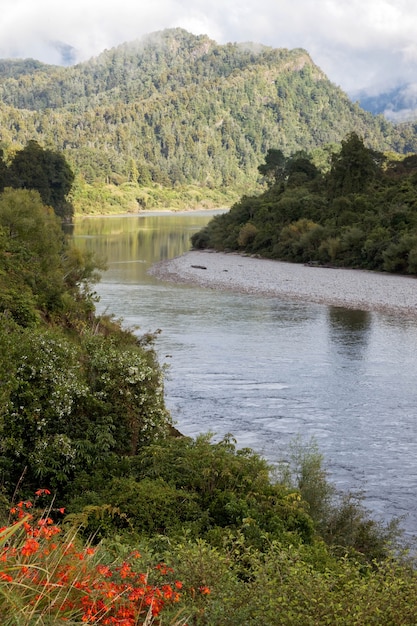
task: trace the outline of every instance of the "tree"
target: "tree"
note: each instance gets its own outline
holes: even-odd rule
[[[258,168],[259,173],[267,180],[270,185],[285,181],[286,173],[287,159],[281,150],[273,149],[269,149],[265,158],[265,163],[260,165]]]
[[[381,172],[381,166],[384,159],[383,155],[376,151],[366,148],[361,138],[355,133],[351,133],[346,140],[341,142],[342,147],[340,153],[333,156],[332,165],[328,180],[330,195],[333,197],[355,193],[363,193]]]
[[[301,154],[295,154],[292,158],[288,159],[286,170],[288,175],[288,185],[295,186],[301,186],[309,181],[313,180],[319,176],[319,171],[315,164],[310,159],[307,155]]]
[[[7,371],[1,366],[2,381],[0,415],[0,470],[4,486],[13,490],[24,473],[23,488],[33,490],[42,482],[61,491],[70,490],[72,482],[80,472],[89,474],[115,459],[136,454],[142,447],[165,437],[170,423],[169,414],[164,405],[162,373],[153,350],[139,345],[135,337],[116,332],[112,336],[88,335],[74,339],[62,329],[42,326],[22,329],[0,314],[0,346],[7,349]]]
[[[35,141],[31,140],[24,149],[17,152],[10,165],[8,173],[8,184],[15,189],[33,189],[39,192],[43,202],[54,209],[55,213],[64,220],[69,221],[73,214],[73,208],[67,198],[74,180],[74,174],[62,154],[49,150],[45,150]]]
[[[21,189],[17,190],[7,189],[0,196],[0,282],[0,296],[1,310],[7,310],[18,322],[22,313],[21,306],[26,310],[29,302],[33,302],[36,308],[46,314],[60,307],[61,296],[64,289],[64,278],[61,266],[61,256],[64,250],[65,240],[58,220],[52,209],[44,206],[37,191]],[[23,317],[29,320],[34,316],[26,312]]]

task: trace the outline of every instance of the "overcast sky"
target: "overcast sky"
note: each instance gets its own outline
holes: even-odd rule
[[[71,0],[0,0],[0,58],[30,57],[49,63],[62,63],[62,44],[72,46],[73,62],[85,60],[121,43],[137,39],[150,32],[179,26],[195,34],[206,34],[219,43],[253,41],[277,47],[304,47],[332,81],[352,95],[363,89],[375,94],[406,82],[417,83],[417,0]]]

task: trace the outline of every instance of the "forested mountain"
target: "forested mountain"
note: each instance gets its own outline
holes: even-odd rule
[[[242,191],[252,188],[258,175],[257,169],[269,148],[278,148],[288,155],[302,149],[310,150],[339,141],[355,129],[374,150],[417,151],[417,136],[413,126],[402,132],[380,116],[374,116],[352,103],[344,92],[329,81],[304,50],[275,49],[255,44],[235,44],[219,45],[205,36],[194,36],[180,28],[152,34],[145,39],[106,51],[97,57],[72,67],[47,66],[33,61],[3,61],[0,65],[0,141],[6,152],[34,140],[45,146],[62,152],[77,174],[81,173],[87,183],[108,182],[119,185],[127,181],[149,186],[152,182],[166,186],[194,184],[209,188],[227,187]]]

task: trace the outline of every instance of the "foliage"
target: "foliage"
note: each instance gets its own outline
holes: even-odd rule
[[[14,319],[23,324],[35,323],[39,311],[50,312],[59,309],[61,297],[65,288],[60,258],[64,248],[63,235],[54,213],[43,205],[37,192],[24,190],[14,191],[8,188],[0,197],[0,259],[1,309],[9,312]]]
[[[0,152],[0,192],[7,187],[11,187],[15,189],[28,189],[38,191],[44,204],[52,207],[57,215],[64,221],[70,221],[73,215],[73,207],[67,198],[71,190],[74,179],[74,175],[70,167],[61,153],[43,149],[36,141],[32,140],[27,143],[25,148],[16,152],[7,167],[3,157],[3,151]]]
[[[94,297],[91,286],[98,278],[98,271],[104,265],[87,253],[76,252],[70,245],[61,228],[60,220],[49,207],[44,206],[38,192],[29,190],[14,190],[7,188],[0,196],[0,297],[1,311],[22,326],[34,326],[44,319],[59,321],[64,325],[72,327],[91,319]]]
[[[104,464],[114,455],[135,455],[141,447],[166,435],[171,420],[163,401],[163,377],[152,347],[108,320],[95,317],[91,283],[95,281],[97,267],[94,259],[73,249],[63,234],[58,219],[51,209],[46,208],[35,191],[7,189],[0,197],[0,276],[1,290],[0,343],[4,353],[1,361],[0,460],[3,486],[12,491],[18,483],[23,493],[34,489],[41,478],[59,490],[61,495],[70,488],[74,477],[81,471],[86,471],[99,460]]]
[[[100,209],[108,213],[115,204],[124,212],[132,202],[125,187],[109,194],[107,184],[116,187],[132,183],[136,188],[171,188],[182,197],[188,186],[197,187],[203,197],[213,189],[238,193],[252,193],[257,188],[258,164],[277,148],[287,157],[300,151],[325,150],[354,130],[364,136],[369,147],[406,153],[417,149],[415,128],[411,125],[397,128],[380,116],[374,116],[352,103],[338,87],[332,84],[304,50],[275,49],[261,45],[217,44],[206,36],[195,36],[181,29],[170,29],[104,52],[96,58],[72,67],[47,66],[29,61],[4,61],[0,66],[0,140],[8,161],[12,160],[16,150],[26,145],[29,138],[62,153],[76,175],[76,196],[95,191],[98,185],[112,206]],[[146,192],[137,196],[136,209],[149,196]],[[155,194],[159,206],[167,206],[163,195]],[[86,211],[86,205],[77,204],[76,211]],[[316,154],[322,161],[328,157]]]
[[[205,189],[197,185],[178,185],[173,188],[163,187],[159,184],[149,182],[146,186],[133,182],[123,182],[117,185],[113,184],[104,185],[98,182],[88,184],[78,176],[71,194],[71,202],[77,215],[90,214],[109,214],[136,213],[142,211],[151,211],[156,209],[173,210],[207,209],[228,206],[238,199],[239,195],[235,190],[227,188],[219,189]]]
[[[186,531],[193,538],[205,537],[215,545],[221,545],[227,533],[242,533],[247,543],[261,549],[266,545],[267,537],[278,538],[284,542],[311,541],[314,533],[313,523],[295,489],[272,483],[267,463],[250,449],[237,450],[230,438],[226,438],[214,444],[208,434],[194,440],[186,438],[167,438],[143,448],[137,456],[131,458],[129,464],[114,468],[113,477],[104,483],[101,475],[97,473],[78,480],[75,486],[76,492],[84,495],[76,495],[70,504],[71,510],[80,512],[91,502],[105,502],[118,509],[129,522],[129,529],[142,535],[164,534],[172,537],[181,535]],[[115,520],[115,525],[121,529],[126,528],[126,522]],[[89,532],[95,531],[95,521],[91,520],[87,527]]]
[[[79,473],[104,466],[113,455],[135,455],[141,447],[166,435],[170,419],[164,406],[161,374],[153,352],[140,346],[133,340],[125,346],[120,339],[85,334],[81,341],[75,342],[59,330],[12,328],[6,321],[0,329],[1,333],[8,332],[11,351],[9,358],[8,371],[4,373],[4,383],[8,391],[4,400],[1,423],[0,464],[3,474],[3,483],[11,488],[24,476],[22,488],[31,489],[41,479],[63,493],[71,489],[72,482]]]
[[[61,153],[43,149],[36,141],[30,140],[25,147],[15,154],[8,168],[5,180],[5,186],[21,189],[33,189],[38,191],[44,204],[52,207],[57,215],[63,219],[69,221],[73,214],[73,208],[66,198],[71,190],[74,179],[74,175],[70,167]]]
[[[65,510],[46,503],[50,493],[48,489],[37,489],[34,507],[31,501],[21,501],[11,507],[11,517],[0,531],[1,568],[0,615],[4,625],[37,623],[45,626],[62,622],[74,624],[90,623],[130,625],[151,624],[233,626],[264,623],[274,625],[301,624],[331,624],[349,626],[353,624],[414,624],[417,613],[417,581],[415,568],[405,560],[393,557],[367,565],[350,558],[330,556],[323,543],[293,545],[272,541],[262,553],[246,543],[242,535],[232,537],[216,548],[203,540],[172,539],[156,547],[155,540],[123,543],[117,535],[93,547],[90,542],[83,542],[68,516],[59,524],[54,523],[53,517],[63,517]]]
[[[401,536],[398,520],[393,520],[386,525],[373,519],[369,511],[363,506],[361,494],[347,493],[339,494],[329,480],[322,456],[315,441],[305,442],[297,437],[290,446],[288,463],[282,463],[278,474],[279,480],[290,488],[298,489],[303,500],[307,505],[307,511],[314,521],[318,533],[334,554],[345,555],[351,553],[358,562],[364,559],[369,562],[383,560],[389,551],[399,547]]]
[[[265,165],[258,168],[269,180],[268,189],[262,194],[250,197],[244,195],[227,214],[214,217],[203,230],[194,234],[191,240],[194,247],[233,250],[289,261],[415,274],[417,267],[416,211],[417,205],[417,168],[415,156],[390,160],[381,153],[366,147],[358,135],[352,133],[343,141],[339,150],[333,153],[329,170],[320,172],[313,161],[313,157],[298,153],[286,159],[281,151],[269,151]]]
[[[415,622],[417,608],[415,602],[416,574],[413,568],[394,558],[369,567],[348,558],[335,559],[329,556],[322,544],[311,546],[286,546],[276,542],[271,543],[267,551],[262,553],[244,547],[239,539],[225,549],[214,548],[202,541],[192,542],[186,540],[168,547],[165,554],[185,586],[207,584],[211,592],[204,607],[190,606],[191,623],[196,625],[209,624],[215,626],[238,626],[242,624],[268,624],[280,626],[304,624],[325,624],[350,626],[354,624],[411,624]],[[246,572],[247,578],[242,577],[242,572]]]
[[[111,479],[96,470],[78,478],[74,486],[74,495],[67,505],[82,525],[87,536],[93,533],[100,538],[112,536],[117,531],[127,540],[131,537],[164,537],[179,541],[184,534],[191,541],[203,540],[213,547],[220,549],[251,551],[268,552],[271,542],[278,541],[282,547],[299,545],[310,546],[326,545],[326,556],[351,556],[355,561],[365,563],[384,560],[392,550],[399,548],[401,534],[395,521],[386,525],[374,520],[362,504],[360,497],[353,494],[338,494],[328,479],[321,455],[313,443],[308,446],[294,442],[290,465],[284,465],[276,476],[263,459],[249,449],[237,449],[229,436],[215,444],[209,434],[195,438],[166,438],[156,445],[146,446],[137,456],[111,465]],[[119,516],[99,522],[94,511],[104,503],[117,511]]]

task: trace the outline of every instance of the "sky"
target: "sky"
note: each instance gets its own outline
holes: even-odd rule
[[[181,27],[196,35],[206,34],[219,43],[252,41],[280,48],[305,48],[315,63],[327,74],[328,78],[353,97],[363,90],[369,95],[376,95],[406,84],[405,96],[417,100],[417,0],[76,0],[61,2],[57,0],[0,0],[0,58],[32,58],[49,63],[80,62],[122,43],[138,39],[146,34],[168,28]]]

